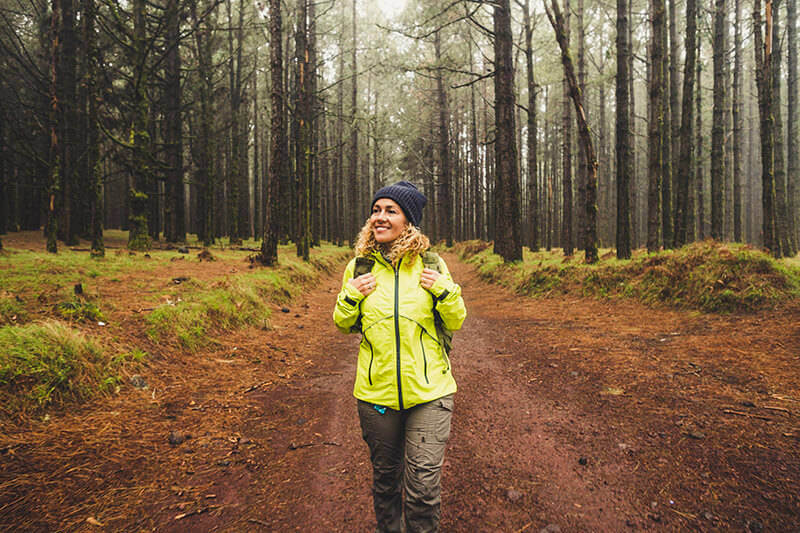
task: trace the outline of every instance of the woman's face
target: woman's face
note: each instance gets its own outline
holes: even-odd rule
[[[371,216],[372,230],[376,241],[380,244],[392,243],[402,232],[408,223],[408,221],[400,206],[393,200],[386,198],[379,198],[373,206]]]

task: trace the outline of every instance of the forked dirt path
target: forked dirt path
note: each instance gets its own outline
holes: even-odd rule
[[[797,307],[754,316],[724,317],[649,309],[628,301],[601,302],[574,298],[530,300],[482,282],[469,267],[446,254],[453,276],[462,286],[469,317],[456,337],[452,363],[459,389],[444,474],[442,532],[599,531],[800,531],[800,349],[800,323]],[[190,356],[168,351],[150,366],[147,390],[124,389],[121,394],[4,438],[0,463],[0,529],[26,531],[148,531],[171,532],[241,531],[372,532],[375,526],[371,507],[369,458],[361,437],[352,392],[357,336],[338,334],[330,318],[340,279],[337,272],[284,312],[276,308],[270,332],[252,329],[221,339],[219,349]]]

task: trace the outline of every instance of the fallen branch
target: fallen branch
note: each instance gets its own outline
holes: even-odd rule
[[[521,528],[514,533],[521,533],[527,530],[532,524],[532,522],[529,522]]]
[[[776,411],[783,412],[787,414],[792,415],[792,412],[788,409],[782,407],[772,406],[762,406],[762,408],[771,410]]]
[[[213,505],[204,507],[191,511],[174,516],[174,520],[181,520],[190,516],[202,514],[212,509],[223,507],[220,505]]]
[[[669,508],[669,510],[687,519],[692,520],[696,520],[697,516],[690,513],[685,513],[672,508]]]
[[[265,385],[271,384],[273,382],[269,381],[266,381],[253,385],[249,387],[242,392],[245,394],[251,392]]]
[[[771,394],[771,397],[781,400],[786,401],[800,402],[800,399],[798,399],[784,395],[780,394]]]
[[[249,522],[264,526],[265,527],[271,527],[266,522],[256,519],[252,519],[248,519],[248,523]]]
[[[771,421],[772,419],[768,417],[737,411],[730,409],[725,409],[722,411],[726,414],[730,414],[735,415],[755,418],[768,421]]]
[[[290,450],[294,450],[302,448],[312,447],[317,445],[340,446],[342,445],[334,441],[324,441],[320,443],[310,443],[300,444],[290,443],[289,448]]]

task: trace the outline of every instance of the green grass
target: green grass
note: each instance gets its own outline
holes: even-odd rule
[[[53,291],[65,288],[71,291],[74,285],[91,279],[94,284],[130,271],[145,272],[167,264],[176,252],[166,252],[156,251],[150,253],[151,258],[145,258],[143,254],[130,255],[127,251],[119,254],[111,252],[102,258],[91,258],[87,252],[74,252],[68,249],[55,254],[23,250],[13,250],[0,257],[0,291],[16,293]]]
[[[654,254],[638,251],[631,260],[618,260],[609,253],[601,254],[602,260],[592,266],[583,263],[581,254],[565,258],[561,253],[525,251],[523,263],[505,265],[502,258],[493,253],[487,244],[474,241],[457,245],[454,250],[476,267],[483,278],[506,286],[520,294],[539,296],[573,294],[600,298],[630,297],[652,306],[664,305],[675,308],[699,310],[705,312],[722,312],[755,311],[800,297],[800,268],[791,260],[777,261],[767,254],[746,245],[709,241],[690,244],[678,250],[668,250]]]
[[[28,314],[22,302],[18,300],[13,296],[0,296],[0,325],[25,322],[27,320]]]
[[[34,410],[67,400],[84,400],[113,389],[118,382],[117,371],[122,364],[129,360],[137,360],[139,354],[133,353],[112,355],[96,340],[62,322],[55,320],[24,325],[0,327],[0,397],[2,401],[2,410],[7,414]]]
[[[159,306],[148,315],[146,333],[153,342],[175,341],[184,349],[195,352],[212,342],[214,335],[248,326],[269,326],[270,304],[285,304],[291,301],[319,279],[320,273],[338,267],[353,252],[335,246],[325,245],[313,250],[309,264],[297,258],[291,247],[281,247],[278,268],[263,268],[259,267],[207,284],[181,284],[168,296],[169,302]]]
[[[72,321],[82,321],[95,322],[105,320],[103,314],[95,303],[76,300],[61,302],[55,306],[56,312],[64,319]]]
[[[215,341],[215,336],[247,326],[268,326],[271,304],[285,305],[315,283],[323,272],[337,271],[352,254],[351,250],[326,244],[313,249],[308,264],[296,257],[294,246],[279,246],[279,266],[264,268],[246,260],[256,253],[222,242],[208,248],[212,255],[239,265],[229,275],[210,280],[190,279],[178,284],[167,283],[155,289],[145,279],[151,270],[160,266],[173,268],[179,274],[178,263],[170,263],[177,256],[196,261],[197,248],[188,257],[173,250],[150,250],[148,259],[143,253],[131,254],[125,249],[108,250],[105,258],[91,258],[88,252],[75,252],[63,246],[58,254],[12,249],[0,255],[0,414],[15,415],[37,412],[46,407],[72,401],[81,401],[117,388],[125,365],[148,358],[142,347],[121,347],[111,330],[102,328],[91,334],[80,332],[80,323],[106,321],[103,311],[113,310],[115,301],[104,301],[98,296],[100,287],[125,280],[134,289],[147,287],[150,292],[140,294],[143,300],[160,303],[143,321],[139,332],[153,341],[174,344],[194,352]],[[105,233],[116,246],[124,246],[128,233],[113,230]],[[82,283],[83,296],[76,297],[73,287]],[[259,243],[250,240],[242,245],[246,248],[259,248]],[[50,319],[39,321],[44,315]]]

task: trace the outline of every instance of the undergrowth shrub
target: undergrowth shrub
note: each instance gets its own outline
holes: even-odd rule
[[[39,408],[68,399],[82,400],[107,391],[119,382],[116,372],[119,366],[130,358],[125,354],[111,355],[99,343],[80,331],[61,322],[51,320],[45,322],[14,326],[0,326],[0,404],[4,413],[8,414]]]
[[[290,255],[281,257],[280,266],[269,268],[256,268],[236,276],[215,282],[208,287],[196,286],[178,289],[179,296],[171,299],[169,303],[159,306],[147,316],[147,336],[155,342],[174,339],[185,349],[194,352],[212,342],[214,334],[249,326],[263,325],[267,328],[271,304],[285,305],[298,296],[318,279],[321,271],[328,271],[341,266],[342,261],[351,255],[351,251],[331,246],[325,246],[315,250],[309,263]]]
[[[454,249],[462,258],[475,265],[480,276],[489,281],[496,282],[522,294],[536,296],[569,293],[602,298],[613,297],[631,297],[653,306],[659,305],[710,312],[754,311],[800,297],[800,269],[776,260],[764,252],[742,244],[721,243],[709,240],[691,244],[677,250],[668,250],[653,254],[638,254],[632,260],[621,261],[607,255],[593,266],[581,262],[579,257],[565,258],[553,253],[527,253],[524,263],[505,264],[501,257],[491,252],[489,243],[466,242],[457,244]]]
[[[83,301],[74,300],[61,302],[55,306],[55,310],[63,319],[75,321],[86,321],[95,322],[105,320],[101,311],[95,303]]]
[[[24,322],[27,318],[28,314],[22,303],[14,297],[11,296],[7,297],[0,297],[0,325]]]

